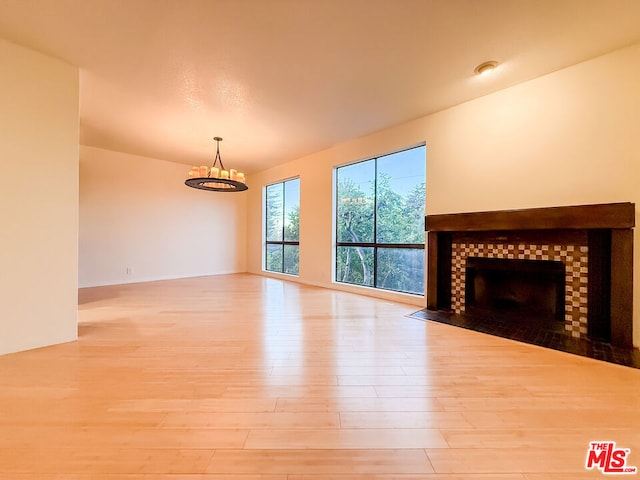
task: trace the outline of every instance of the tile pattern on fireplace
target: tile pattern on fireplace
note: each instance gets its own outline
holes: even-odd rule
[[[588,247],[584,245],[555,245],[480,243],[454,243],[452,245],[451,286],[451,305],[453,312],[461,315],[465,310],[466,270],[466,261],[467,257],[533,260],[550,260],[562,262],[565,266],[565,329],[572,337],[581,338],[587,338],[588,260]]]

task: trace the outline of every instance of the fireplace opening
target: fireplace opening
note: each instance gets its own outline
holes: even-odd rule
[[[547,323],[549,328],[560,330],[564,324],[565,310],[565,265],[559,261],[468,257],[466,264],[465,304],[467,313],[490,315],[497,319],[506,319],[516,321],[537,321]]]

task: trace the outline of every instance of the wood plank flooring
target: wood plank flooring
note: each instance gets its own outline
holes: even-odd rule
[[[631,449],[627,465],[640,466],[640,371],[457,328],[407,317],[417,307],[245,274],[241,274],[86,289],[79,291],[79,341],[0,357],[0,478],[4,480],[122,480],[145,479],[198,480],[492,480],[579,480],[604,477],[598,470],[586,471],[584,465],[589,441],[612,440],[620,447]]]

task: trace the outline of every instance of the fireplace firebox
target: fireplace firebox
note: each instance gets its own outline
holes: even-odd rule
[[[550,325],[565,321],[565,267],[562,262],[550,260],[526,260],[503,258],[468,257],[466,263],[466,286],[465,303],[467,313],[492,314],[517,321],[527,321],[531,319],[546,322]]]

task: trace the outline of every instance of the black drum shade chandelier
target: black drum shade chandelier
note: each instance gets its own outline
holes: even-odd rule
[[[188,177],[185,183],[187,186],[198,189],[223,192],[234,192],[243,191],[248,189],[244,173],[238,171],[234,169],[226,170],[222,162],[219,150],[219,144],[223,139],[220,137],[214,137],[216,144],[216,153],[213,164],[210,169],[206,166],[194,166],[188,173]]]

